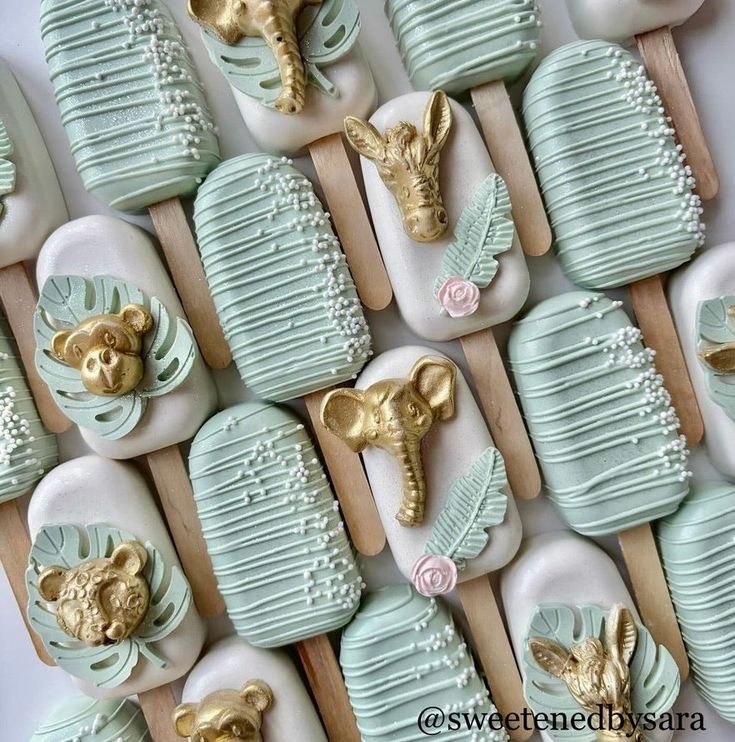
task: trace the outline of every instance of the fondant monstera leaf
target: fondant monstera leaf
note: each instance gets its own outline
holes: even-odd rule
[[[116,546],[124,541],[136,539],[133,534],[104,524],[92,524],[83,529],[74,525],[44,526],[35,537],[26,574],[26,581],[29,597],[27,613],[30,624],[41,637],[48,652],[58,665],[72,675],[102,688],[114,688],[126,681],[140,661],[148,661],[165,668],[167,661],[156,648],[156,643],[174,631],[182,622],[191,604],[191,592],[188,584],[178,567],[166,565],[157,549],[150,544],[146,544],[148,559],[143,573],[150,590],[150,604],[144,619],[133,635],[117,644],[98,647],[91,647],[65,633],[57,623],[53,603],[47,603],[38,591],[38,576],[45,567],[56,565],[68,570],[84,561],[109,557]]]
[[[735,296],[723,296],[717,298],[701,302],[698,308],[697,321],[697,349],[701,352],[717,345],[735,343]],[[715,403],[722,407],[728,416],[735,421],[735,376],[731,374],[719,374],[704,363],[707,387],[710,396]]]
[[[569,606],[557,604],[537,606],[524,640],[522,668],[525,696],[534,712],[559,712],[571,714],[581,710],[579,704],[572,698],[563,680],[550,674],[536,663],[528,647],[528,638],[533,637],[551,638],[567,649],[584,638],[594,636],[605,642],[605,622],[608,611],[593,605]],[[646,628],[637,623],[638,636],[630,668],[632,709],[634,713],[651,714],[657,717],[671,709],[678,695],[680,683],[678,667],[667,649],[657,646]],[[597,736],[593,730],[560,730],[553,731],[553,738],[560,740],[573,740],[581,742],[595,742]]]
[[[453,483],[445,505],[435,521],[430,538],[424,548],[424,553],[446,556],[454,561],[458,570],[465,569],[466,560],[476,558],[485,547],[489,536],[486,529],[503,522],[507,508],[507,496],[504,491],[507,481],[504,462],[498,450],[492,447],[485,450],[464,474]]]
[[[16,179],[16,169],[14,164],[6,158],[13,154],[13,147],[12,142],[2,119],[0,119],[0,218],[2,217],[3,211],[3,206],[2,197],[14,191]]]
[[[360,28],[359,12],[354,0],[326,0],[321,5],[306,6],[299,16],[297,23],[297,32],[309,84],[333,98],[339,97],[339,91],[328,78],[323,68],[343,58],[356,44]],[[273,51],[261,37],[244,37],[235,45],[231,46],[224,43],[204,29],[202,35],[212,59],[232,85],[246,95],[259,101],[264,105],[273,108],[282,86],[277,63]]]
[[[126,282],[108,277],[96,277],[92,280],[77,276],[54,276],[47,280],[43,288],[35,317],[34,328],[37,346],[36,365],[41,376],[49,387],[57,404],[72,421],[108,439],[115,440],[127,435],[136,427],[145,411],[148,399],[168,393],[184,382],[191,372],[197,351],[191,328],[183,319],[172,317],[158,299],[146,297],[139,289]],[[144,372],[143,380],[134,391],[120,396],[106,397],[92,394],[83,386],[79,371],[58,358],[51,352],[53,336],[59,329],[74,327],[91,316],[118,312],[127,304],[140,304],[146,307],[153,317],[153,329],[145,336],[143,350]]]

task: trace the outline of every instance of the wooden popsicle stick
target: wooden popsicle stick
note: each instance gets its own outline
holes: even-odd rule
[[[694,447],[702,440],[704,433],[704,425],[674,323],[668,306],[661,276],[656,275],[629,285],[628,290],[639,327],[643,333],[645,344],[656,351],[655,366],[664,379],[665,385],[672,398],[672,402],[679,418],[681,431],[690,447]]]
[[[671,118],[680,144],[682,145],[687,158],[686,163],[690,165],[697,182],[696,191],[703,200],[710,200],[718,194],[720,184],[718,173],[708,146],[670,28],[665,27],[636,36],[638,47],[645,66],[650,77],[656,85],[666,111]]]
[[[457,584],[459,596],[472,633],[473,646],[479,657],[483,667],[494,704],[502,715],[507,715],[512,712],[521,715],[527,706],[524,696],[523,685],[501,614],[488,576],[485,575]],[[522,742],[530,737],[534,730],[520,728],[516,730],[508,730],[509,737],[517,742]]]
[[[17,603],[21,615],[37,655],[44,664],[51,666],[56,664],[46,651],[42,639],[31,627],[27,618],[28,593],[25,581],[25,574],[31,548],[31,544],[23,517],[19,511],[17,500],[13,499],[0,504],[0,560]]]
[[[204,618],[211,618],[221,615],[225,609],[224,601],[219,591],[203,535],[190,480],[179,446],[173,445],[148,454],[146,458],[178,553],[186,576],[191,586],[197,609]]]
[[[151,739],[157,742],[181,742],[182,738],[176,734],[173,724],[173,713],[178,704],[171,685],[164,685],[138,695],[140,705],[151,735]]]
[[[307,678],[321,715],[330,742],[360,742],[360,738],[355,717],[349,699],[342,674],[327,634],[300,641],[296,646]]]
[[[533,499],[539,495],[541,488],[541,480],[536,458],[492,330],[487,329],[460,338],[462,345],[495,445],[504,458],[509,484],[514,494],[523,499]]]
[[[508,186],[515,226],[521,244],[526,255],[537,256],[545,254],[551,246],[552,235],[544,205],[519,125],[504,83],[499,81],[485,84],[472,90],[471,94],[494,167]]]
[[[72,424],[55,403],[48,387],[43,381],[38,373],[35,363],[36,343],[33,328],[33,321],[36,309],[37,296],[34,284],[24,264],[18,263],[13,265],[0,269],[0,296],[10,328],[16,341],[30,390],[32,394],[41,420],[46,428],[53,433],[61,433],[71,428]]]
[[[643,622],[657,643],[665,646],[671,654],[679,667],[682,684],[689,676],[689,664],[684,643],[681,634],[650,524],[646,523],[618,534],[618,539],[628,571],[634,594]]]
[[[183,307],[205,360],[210,367],[218,369],[226,368],[232,362],[232,355],[226,340],[211,296],[198,249],[179,198],[173,198],[150,207],[149,211]]]
[[[386,540],[385,533],[362,464],[360,456],[349,449],[347,445],[323,426],[320,417],[320,412],[323,399],[332,389],[326,389],[307,395],[304,399],[318,442],[353,543],[359,553],[370,556],[378,555],[385,546]]]
[[[360,298],[363,304],[370,309],[378,311],[388,306],[392,298],[392,289],[363,200],[359,191],[348,155],[341,134],[336,133],[318,140],[309,145],[310,153],[351,272]]]

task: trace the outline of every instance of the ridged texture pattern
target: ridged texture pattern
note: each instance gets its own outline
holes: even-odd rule
[[[436,599],[423,597],[406,584],[386,588],[366,596],[359,612],[343,633],[340,662],[363,742],[418,742],[426,739],[417,722],[422,710],[431,707],[473,714],[492,713],[496,711],[478,674],[466,644],[455,626],[448,608]],[[471,735],[472,742],[500,742],[508,739],[506,732],[483,729]],[[466,729],[451,731],[444,727],[439,738],[456,742],[471,739]]]
[[[617,45],[599,41],[572,43],[551,53],[537,68],[524,94],[523,111],[529,143],[554,235],[558,257],[567,276],[578,286],[599,289],[621,286],[672,269],[686,261],[704,240],[700,199],[692,191],[694,181],[681,153],[655,88],[637,59]]]
[[[385,9],[400,51],[404,65],[416,89],[425,90],[442,89],[451,94],[458,94],[485,83],[501,80],[512,82],[523,73],[536,56],[541,32],[540,12],[536,0],[386,0]]]
[[[677,512],[660,522],[657,528],[658,544],[671,595],[690,661],[694,683],[702,695],[723,718],[735,724],[735,657],[732,652],[735,641],[735,559],[735,485],[712,483],[692,486],[692,491]]]
[[[201,525],[221,593],[236,631],[251,644],[261,647],[280,647],[342,627],[356,611],[363,586],[339,513],[337,504],[313,446],[301,422],[287,409],[256,402],[236,406],[216,415],[199,431],[190,452],[190,474]]]
[[[688,453],[685,442],[678,432],[678,419],[653,361],[654,352],[642,346],[640,330],[632,326],[620,303],[599,294],[572,292],[542,302],[514,327],[509,344],[510,363],[535,449],[552,499],[572,528],[580,533],[593,536],[619,532],[672,513],[688,490]]]
[[[276,401],[286,401],[355,377],[370,355],[371,339],[359,300],[337,238],[309,180],[286,160],[255,153],[229,160],[214,171],[199,191],[195,207],[195,224],[206,276],[223,329],[243,381],[260,398]]]
[[[42,427],[34,402],[17,358],[17,349],[4,317],[0,316],[0,502],[4,502],[26,494],[32,490],[36,484],[58,461],[56,437]]]
[[[96,700],[78,696],[59,705],[46,717],[29,742],[152,742],[147,725],[140,709],[130,701],[117,699]]]
[[[15,165],[8,159],[13,153],[14,149],[12,141],[1,118],[0,119],[0,220],[2,217],[4,207],[2,197],[14,191],[16,180],[16,172]]]
[[[207,173],[219,162],[219,150],[214,127],[193,64],[179,31],[164,3],[159,0],[43,0],[41,7],[41,31],[56,98],[78,170],[88,191],[110,206],[125,211],[137,211],[163,200],[192,193]]]

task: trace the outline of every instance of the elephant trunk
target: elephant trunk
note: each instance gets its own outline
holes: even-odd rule
[[[421,440],[414,438],[409,438],[401,441],[399,448],[396,453],[401,469],[403,481],[403,499],[396,518],[402,525],[409,527],[420,526],[424,518],[426,494],[426,484],[423,464],[421,456]]]

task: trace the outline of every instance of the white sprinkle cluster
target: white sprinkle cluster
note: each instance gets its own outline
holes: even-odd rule
[[[0,466],[11,466],[15,454],[21,449],[34,441],[34,437],[31,433],[29,421],[20,417],[15,410],[16,391],[12,386],[8,386],[0,392]],[[39,467],[39,472],[43,473],[39,466],[41,464],[34,456],[24,461],[24,466]],[[31,454],[31,449],[27,449],[24,453]],[[12,484],[18,484],[14,479]]]

